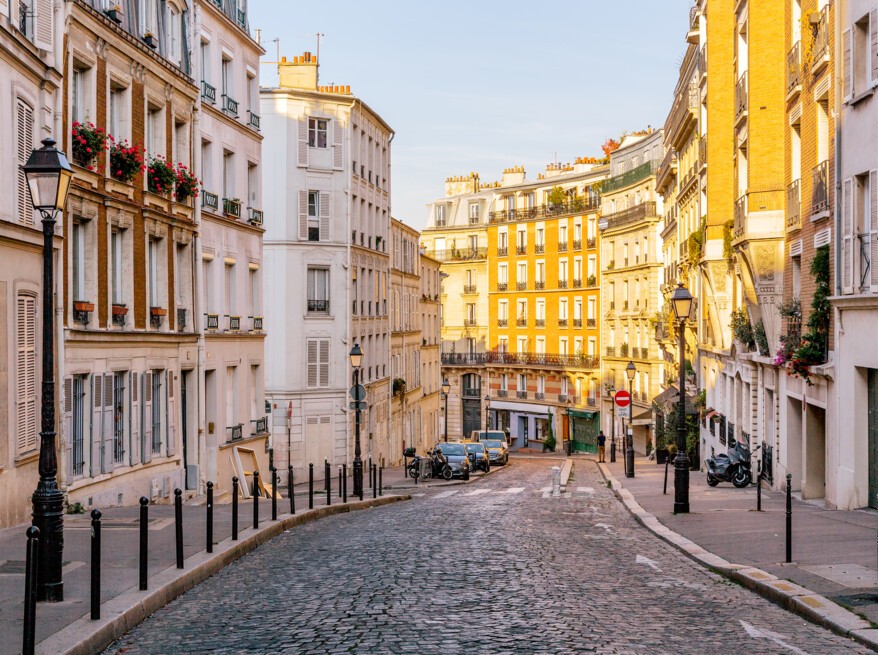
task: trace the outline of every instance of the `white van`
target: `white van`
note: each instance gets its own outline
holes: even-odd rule
[[[484,430],[473,430],[471,433],[470,440],[476,442],[487,439],[490,440],[497,440],[506,442],[506,436],[504,431],[500,430],[488,430],[487,432]]]

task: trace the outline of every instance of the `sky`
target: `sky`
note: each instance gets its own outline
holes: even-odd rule
[[[392,210],[395,217],[420,230],[426,225],[428,203],[443,196],[446,177],[478,172],[483,182],[499,180],[504,168],[523,164],[531,180],[552,161],[571,162],[578,156],[601,156],[600,146],[607,138],[651,126],[661,128],[669,111],[683,53],[690,0],[544,0],[538,3],[515,0],[334,0],[330,2],[300,2],[288,0],[249,0],[250,28],[260,29],[267,62],[277,61],[277,38],[281,55],[290,58],[307,50],[315,53],[320,32],[320,84],[351,85],[351,91],[378,113],[396,132],[392,145]],[[263,64],[260,73],[263,86],[277,85],[276,65]]]

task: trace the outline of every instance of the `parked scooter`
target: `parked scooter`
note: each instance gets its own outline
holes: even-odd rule
[[[436,478],[440,477],[450,481],[453,473],[451,468],[443,454],[437,449],[428,452],[428,465],[429,477]],[[416,454],[412,454],[413,460],[407,465],[407,474],[413,478],[418,478],[421,471],[422,461],[426,459]]]
[[[720,453],[705,460],[707,471],[707,484],[713,488],[721,482],[731,482],[736,488],[743,488],[749,486],[752,481],[752,471],[751,455],[749,444],[744,441],[737,441],[727,454]]]

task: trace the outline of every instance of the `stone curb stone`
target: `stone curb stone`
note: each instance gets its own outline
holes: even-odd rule
[[[693,542],[663,525],[655,516],[644,510],[629,491],[602,464],[598,463],[599,470],[621,501],[640,524],[697,562],[739,583],[774,603],[816,624],[842,636],[848,637],[878,652],[878,629],[872,629],[870,623],[826,598],[794,583],[781,579],[760,569],[730,563],[721,557],[703,549]]]
[[[101,651],[157,611],[196,585],[215,574],[231,563],[263,544],[293,527],[328,516],[371,508],[411,499],[409,495],[392,495],[378,498],[317,508],[293,515],[285,514],[279,516],[278,521],[254,531],[252,527],[240,530],[237,543],[228,538],[215,545],[212,555],[201,550],[185,560],[183,570],[170,567],[159,572],[149,578],[150,591],[140,591],[134,586],[101,604],[101,620],[92,621],[87,614],[37,644],[35,651],[41,655],[90,655]]]

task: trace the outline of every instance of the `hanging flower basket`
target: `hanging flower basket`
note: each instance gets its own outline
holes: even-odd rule
[[[89,170],[95,170],[94,164],[96,156],[107,148],[108,135],[102,128],[98,128],[92,123],[86,123],[74,122],[72,129],[72,154],[74,163],[87,168]]]
[[[169,165],[165,159],[159,157],[151,159],[147,165],[148,187],[149,191],[156,194],[166,196],[172,191],[176,177],[174,169]]]

